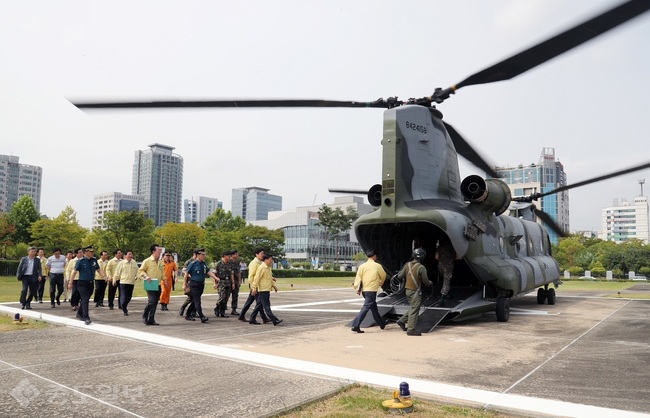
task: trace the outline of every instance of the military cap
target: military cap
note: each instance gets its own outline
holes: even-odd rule
[[[89,251],[94,252],[94,250],[93,245],[89,245],[89,246],[82,248],[83,252],[87,252]]]
[[[193,253],[196,255],[198,255],[200,253],[205,253],[205,249],[203,248],[198,248],[196,249],[195,249]]]
[[[222,252],[222,256],[228,256],[232,255],[232,252],[229,250],[224,251]]]

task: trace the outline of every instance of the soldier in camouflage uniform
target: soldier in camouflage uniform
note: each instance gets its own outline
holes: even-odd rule
[[[234,286],[232,290],[231,303],[231,315],[239,315],[239,312],[237,312],[238,298],[241,282],[241,273],[239,265],[238,254],[238,250],[231,250],[231,257],[230,261],[231,265],[231,269],[233,273]]]
[[[405,292],[409,305],[409,310],[398,319],[397,325],[410,336],[421,336],[420,332],[416,331],[417,322],[421,305],[422,285],[431,286],[431,282],[428,278],[426,269],[422,263],[427,253],[421,248],[416,248],[413,252],[411,260],[407,262],[398,274],[398,278],[405,281]],[[408,330],[406,325],[408,323]]]
[[[451,243],[447,237],[442,237],[439,241],[435,257],[438,262],[438,269],[443,279],[443,283],[441,291],[441,295],[440,304],[444,304],[445,300],[449,299],[450,282],[453,273],[454,263],[456,256],[455,252]]]
[[[218,287],[218,298],[214,312],[217,317],[227,318],[228,317],[225,313],[227,308],[227,302],[234,287],[233,274],[231,266],[230,259],[232,252],[230,251],[224,251],[222,254],[222,258],[217,264],[215,268],[215,275],[219,278]]]

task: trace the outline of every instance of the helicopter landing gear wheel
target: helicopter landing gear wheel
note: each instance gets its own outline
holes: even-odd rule
[[[547,290],[543,289],[544,288],[539,288],[537,294],[537,303],[540,304],[544,304],[544,303],[547,298],[548,294]]]
[[[498,322],[507,322],[509,319],[510,308],[509,307],[509,298],[501,296],[497,298],[496,309],[495,309]]]
[[[547,294],[547,300],[549,305],[554,305],[556,301],[556,294],[555,289],[551,288],[552,289],[548,289]]]

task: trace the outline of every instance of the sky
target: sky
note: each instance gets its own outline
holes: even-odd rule
[[[232,188],[259,186],[283,197],[283,209],[334,202],[328,188],[366,189],[381,181],[381,144],[383,116],[381,109],[241,109],[80,111],[70,101],[257,99],[322,99],[367,101],[394,96],[405,99],[430,95],[436,87],[444,88],[620,3],[612,0],[581,0],[363,1],[110,1],[60,1],[0,2],[0,154],[19,155],[21,163],[44,168],[40,212],[52,218],[71,205],[83,226],[91,227],[93,195],[113,191],[130,194],[134,152],[156,142],[171,146],[184,158],[183,197],[205,196],[218,198],[230,210]],[[509,81],[462,88],[437,109],[489,161],[499,166],[537,163],[543,147],[553,147],[566,172],[569,184],[649,161],[647,121],[650,117],[650,12],[614,30]],[[631,200],[640,193],[639,178],[650,178],[650,170],[646,170],[570,191],[570,230],[600,230],[601,208],[611,206],[614,198]],[[482,172],[461,160],[461,177]]]

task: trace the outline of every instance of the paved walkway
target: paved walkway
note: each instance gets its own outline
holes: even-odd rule
[[[286,321],[279,326],[251,325],[236,320],[211,317],[207,324],[184,321],[173,308],[180,305],[181,299],[173,298],[168,312],[157,312],[156,319],[162,326],[144,326],[140,317],[145,301],[137,298],[132,304],[129,318],[107,308],[91,308],[92,325],[87,326],[75,319],[70,307],[51,309],[48,304],[36,304],[33,311],[19,311],[25,316],[38,317],[60,326],[0,334],[0,371],[4,389],[0,390],[0,408],[9,416],[69,416],[73,407],[83,416],[98,416],[110,413],[116,416],[265,416],[328,394],[354,381],[396,389],[401,381],[408,381],[414,396],[440,399],[498,410],[517,411],[528,416],[650,416],[650,330],[647,325],[650,314],[650,301],[600,298],[589,294],[572,295],[559,292],[556,306],[537,305],[534,296],[514,299],[509,323],[497,323],[493,314],[458,324],[442,325],[423,337],[408,337],[392,323],[383,332],[374,326],[363,334],[353,334],[345,325],[360,308],[361,301],[349,288],[317,291],[286,291],[272,295],[275,314]],[[2,304],[0,312],[18,313],[17,304]],[[204,304],[210,313],[216,298],[206,294]]]

